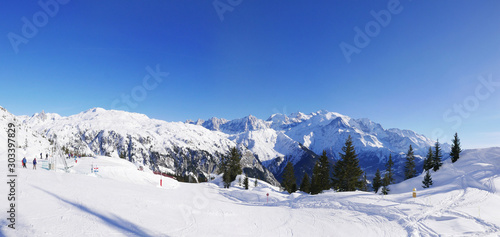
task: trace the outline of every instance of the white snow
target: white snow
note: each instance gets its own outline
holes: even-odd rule
[[[423,175],[390,186],[390,194],[386,196],[361,191],[339,193],[328,191],[314,196],[299,192],[288,194],[262,181],[254,188],[254,179],[250,177],[250,190],[244,190],[239,183],[240,175],[230,189],[222,189],[220,176],[210,183],[194,184],[180,183],[172,179],[163,177],[152,174],[150,170],[139,171],[136,164],[117,158],[99,156],[67,161],[70,168],[66,174],[59,159],[57,171],[42,170],[41,159],[37,170],[33,170],[30,161],[41,153],[50,152],[50,143],[43,136],[58,133],[60,141],[64,141],[81,129],[114,130],[139,132],[143,137],[158,137],[157,142],[176,141],[177,145],[198,147],[212,151],[223,151],[233,144],[227,137],[231,135],[211,131],[195,125],[152,120],[143,115],[96,109],[68,117],[42,113],[31,117],[17,117],[0,108],[0,126],[6,128],[7,121],[24,120],[18,129],[18,140],[19,150],[15,231],[7,227],[7,201],[6,168],[7,138],[5,132],[0,133],[0,175],[4,177],[4,184],[0,186],[0,196],[4,201],[0,202],[0,236],[293,236],[500,236],[500,193],[496,187],[500,185],[500,148],[494,148],[464,151],[459,161],[453,164],[448,159],[437,173],[431,172],[434,185],[428,189],[421,189]],[[379,125],[365,119],[355,120],[338,114],[320,111],[307,115],[299,113],[284,119],[286,123],[298,123],[296,131],[303,130],[311,145],[317,144],[333,131],[306,132],[309,123],[328,124],[338,118],[339,125],[348,125],[366,133],[363,137],[366,143],[378,144],[376,138],[386,140],[395,134],[430,145],[430,141],[410,131],[393,129],[385,130]],[[245,132],[233,135],[235,140],[258,144],[263,153],[278,155],[297,145],[286,132],[263,129],[251,130],[246,124]],[[29,169],[20,169],[20,158],[27,156]],[[417,198],[412,198],[412,188],[417,188]],[[91,167],[98,167],[99,172],[91,173]],[[224,149],[213,144],[225,144]],[[272,122],[281,121],[278,115]],[[92,124],[85,120],[95,120]],[[34,133],[29,127],[38,131]]]
[[[500,193],[496,187],[500,182],[500,148],[485,149],[464,151],[459,161],[453,164],[448,159],[438,172],[432,174],[434,185],[428,189],[421,189],[422,174],[418,177],[390,186],[391,192],[386,196],[361,191],[338,193],[330,191],[314,196],[299,192],[289,195],[262,181],[254,188],[254,180],[250,177],[250,190],[245,190],[239,185],[238,178],[230,189],[221,188],[220,176],[211,183],[194,184],[180,183],[169,178],[162,178],[163,186],[159,186],[160,176],[144,171],[140,171],[131,163],[118,158],[100,157],[85,157],[77,160],[68,160],[72,167],[67,174],[60,169],[56,172],[42,169],[32,170],[30,163],[27,169],[18,168],[17,213],[16,231],[7,227],[4,213],[1,222],[0,236],[306,236],[498,236],[500,232]],[[99,167],[99,173],[90,173],[91,164]],[[6,197],[6,184],[0,186],[1,196]],[[417,188],[417,198],[412,198],[412,188]],[[6,202],[1,202],[1,210],[7,210]],[[2,146],[0,156],[5,157],[6,149]],[[6,167],[6,160],[2,159],[1,166]],[[1,143],[5,144],[5,136],[1,136]]]

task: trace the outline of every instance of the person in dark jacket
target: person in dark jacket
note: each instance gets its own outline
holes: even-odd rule
[[[24,157],[22,161],[22,167],[24,168],[28,168],[26,166],[26,162],[27,162],[26,158]]]
[[[36,169],[36,166],[37,162],[35,157],[33,160],[33,169]]]

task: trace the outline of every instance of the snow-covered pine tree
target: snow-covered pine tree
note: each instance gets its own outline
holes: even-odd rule
[[[452,143],[450,155],[452,163],[456,162],[459,158],[459,156],[462,150],[461,149],[460,144],[460,140],[457,133],[455,133],[454,138],[452,141]]]

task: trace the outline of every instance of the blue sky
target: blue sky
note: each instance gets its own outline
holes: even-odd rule
[[[0,43],[0,105],[17,115],[29,115],[43,110],[67,116],[95,107],[117,108],[146,114],[150,117],[170,121],[215,117],[234,119],[251,114],[266,120],[272,113],[311,112],[323,109],[340,113],[356,118],[366,117],[388,128],[395,127],[409,129],[441,141],[449,141],[454,132],[458,132],[465,148],[500,146],[500,1],[421,1],[295,1],[291,2],[247,0],[184,1],[100,1],[42,0],[48,7],[43,6],[34,1],[3,1],[0,5],[1,38]],[[349,55],[349,63],[340,47],[343,43],[357,48],[357,52]],[[155,78],[149,74],[151,70],[161,74]],[[378,22],[372,11],[381,17]]]

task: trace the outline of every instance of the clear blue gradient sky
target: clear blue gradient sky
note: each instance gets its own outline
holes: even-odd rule
[[[126,110],[145,114],[150,117],[170,121],[204,119],[214,116],[230,119],[239,118],[251,114],[266,120],[272,113],[311,112],[323,109],[340,113],[356,118],[366,117],[387,127],[407,128],[447,143],[457,131],[465,148],[500,146],[500,1],[351,1],[271,1],[253,0],[231,1],[217,0],[219,11],[215,8],[212,1],[173,0],[149,1],[50,1],[47,10],[35,1],[20,0],[0,2],[1,39],[0,44],[0,105],[17,115],[30,115],[43,110],[67,116],[95,107],[124,108],[122,98],[135,95],[134,106],[125,106]],[[148,66],[155,70],[158,64],[161,71],[170,73],[159,83],[150,78],[146,89],[143,82]],[[348,62],[340,46],[342,42],[357,48]],[[370,31],[366,42],[355,30],[356,26],[366,35],[366,25]],[[371,12],[391,14],[390,20],[383,14],[378,22]],[[479,76],[490,82],[488,86],[478,80]]]

